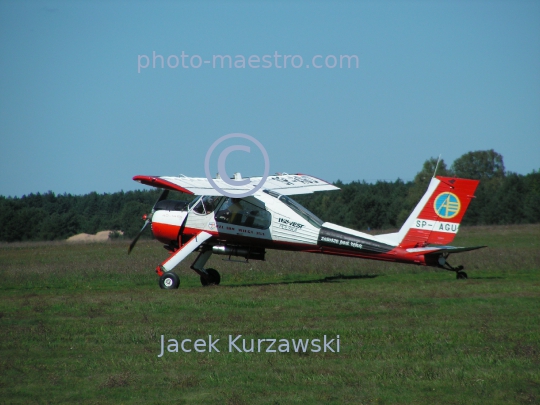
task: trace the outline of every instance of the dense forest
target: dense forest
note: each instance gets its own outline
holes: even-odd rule
[[[94,192],[83,196],[74,196],[69,194],[57,195],[52,192],[32,194],[17,198],[0,196],[0,241],[7,242],[37,240],[59,240],[80,233],[93,234],[102,230],[123,230],[126,237],[132,237],[138,232],[143,223],[140,216],[149,212],[159,195],[161,190],[150,189],[145,191],[120,192],[109,194],[98,194]],[[346,184],[339,181],[335,183],[342,191],[325,192],[296,196],[296,200],[324,220],[359,230],[393,228],[399,228],[425,191],[437,163],[437,159],[431,158],[425,162],[421,170],[410,183],[398,179],[394,182],[379,181],[374,184],[356,181]],[[535,171],[526,175],[506,172],[502,156],[493,150],[468,153],[455,160],[449,168],[442,159],[437,167],[437,174],[481,180],[474,199],[464,217],[463,224],[472,225],[540,223],[540,172]],[[193,197],[178,193],[172,198],[188,200]]]

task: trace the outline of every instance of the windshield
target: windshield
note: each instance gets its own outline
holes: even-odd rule
[[[222,197],[210,196],[205,196],[201,197],[197,196],[189,203],[188,208],[199,214],[208,214],[214,211],[221,201]]]
[[[190,210],[191,210],[195,204],[199,201],[201,197],[200,196],[196,196],[190,203],[189,201],[188,208]]]
[[[266,193],[273,197],[278,199],[303,218],[316,228],[320,228],[324,222],[314,214],[307,209],[291,198],[271,190],[262,190]]]

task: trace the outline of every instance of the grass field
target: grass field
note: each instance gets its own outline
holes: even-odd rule
[[[302,404],[306,403],[367,404],[540,404],[540,225],[462,228],[453,246],[489,245],[489,248],[453,256],[452,265],[465,264],[469,280],[456,280],[454,273],[412,266],[316,255],[269,251],[266,262],[233,263],[214,255],[206,266],[218,268],[222,276],[222,286],[201,288],[198,276],[189,269],[190,257],[176,270],[182,279],[179,290],[160,291],[153,268],[168,255],[158,242],[142,240],[129,257],[126,241],[95,244],[37,243],[0,245],[0,402],[8,403]],[[250,339],[314,339],[340,336],[340,352],[241,353],[228,351],[228,335]],[[168,340],[219,338],[219,352],[166,353],[159,358],[161,334]]]

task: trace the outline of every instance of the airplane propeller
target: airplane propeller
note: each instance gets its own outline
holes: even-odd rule
[[[142,233],[145,229],[148,224],[151,223],[152,217],[155,211],[155,208],[158,203],[163,200],[167,198],[169,191],[168,189],[164,189],[160,196],[152,208],[151,213],[145,218],[146,220],[143,226],[131,243],[128,249],[128,253],[129,255],[135,246]]]

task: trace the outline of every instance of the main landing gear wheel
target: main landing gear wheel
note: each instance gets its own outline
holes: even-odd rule
[[[159,285],[161,289],[178,289],[180,282],[178,275],[173,272],[165,272],[159,279]]]
[[[457,273],[456,271],[456,278],[459,279],[467,279],[468,277],[466,272],[462,271],[458,271]]]
[[[208,268],[210,269],[206,269],[207,276],[205,276],[201,275],[200,280],[202,285],[204,286],[215,285],[219,285],[221,280],[220,275],[218,271],[212,268]]]

